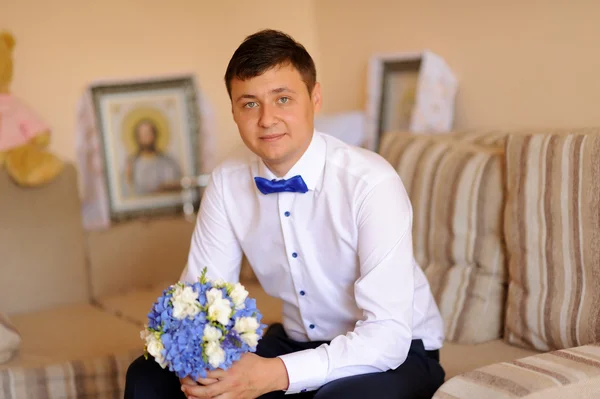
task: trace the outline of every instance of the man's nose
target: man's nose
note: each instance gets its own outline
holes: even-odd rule
[[[263,105],[261,108],[261,115],[259,121],[259,125],[264,128],[269,128],[276,124],[278,119],[277,120],[276,109],[271,105]]]

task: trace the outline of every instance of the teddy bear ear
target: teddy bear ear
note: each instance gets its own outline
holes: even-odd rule
[[[2,40],[6,45],[10,52],[13,49],[16,43],[14,36],[9,32],[5,31],[1,32],[0,33],[0,40]]]

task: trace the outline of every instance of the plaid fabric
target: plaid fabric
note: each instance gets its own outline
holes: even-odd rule
[[[507,179],[506,236],[510,261],[509,265],[510,283],[508,292],[505,339],[509,343],[544,351],[567,348],[600,342],[600,129],[584,134],[534,135],[511,136],[507,143]]]
[[[471,399],[492,398],[496,399],[509,398],[541,397],[550,398],[549,392],[554,392],[551,398],[562,398],[561,390],[556,388],[566,387],[580,383],[584,384],[591,379],[600,377],[600,344],[595,344],[545,353],[507,362],[498,363],[467,372],[446,381],[434,395],[433,399]],[[544,396],[543,391],[549,394]]]
[[[410,198],[413,208],[413,242],[416,259],[424,270],[444,320],[446,339],[451,342],[468,344],[485,342],[502,337],[505,288],[507,280],[502,220],[504,199],[502,149],[485,147],[459,142],[446,135],[393,134],[383,136],[380,154],[399,172]]]
[[[142,354],[139,350],[126,353],[50,365],[45,367],[31,368],[15,367],[0,369],[0,399],[48,398],[59,399],[70,399],[83,398],[108,399],[123,398],[125,378],[128,367],[134,360]]]

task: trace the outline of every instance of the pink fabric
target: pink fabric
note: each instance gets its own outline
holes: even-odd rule
[[[50,130],[49,126],[43,121],[39,117],[34,111],[21,101],[14,96],[9,94],[0,94],[0,151],[5,151],[23,145],[36,136],[46,131]]]

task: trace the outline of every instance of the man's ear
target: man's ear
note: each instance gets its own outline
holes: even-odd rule
[[[315,114],[319,112],[322,106],[322,95],[321,86],[319,82],[316,82],[312,92],[311,98],[313,105],[314,112]]]

